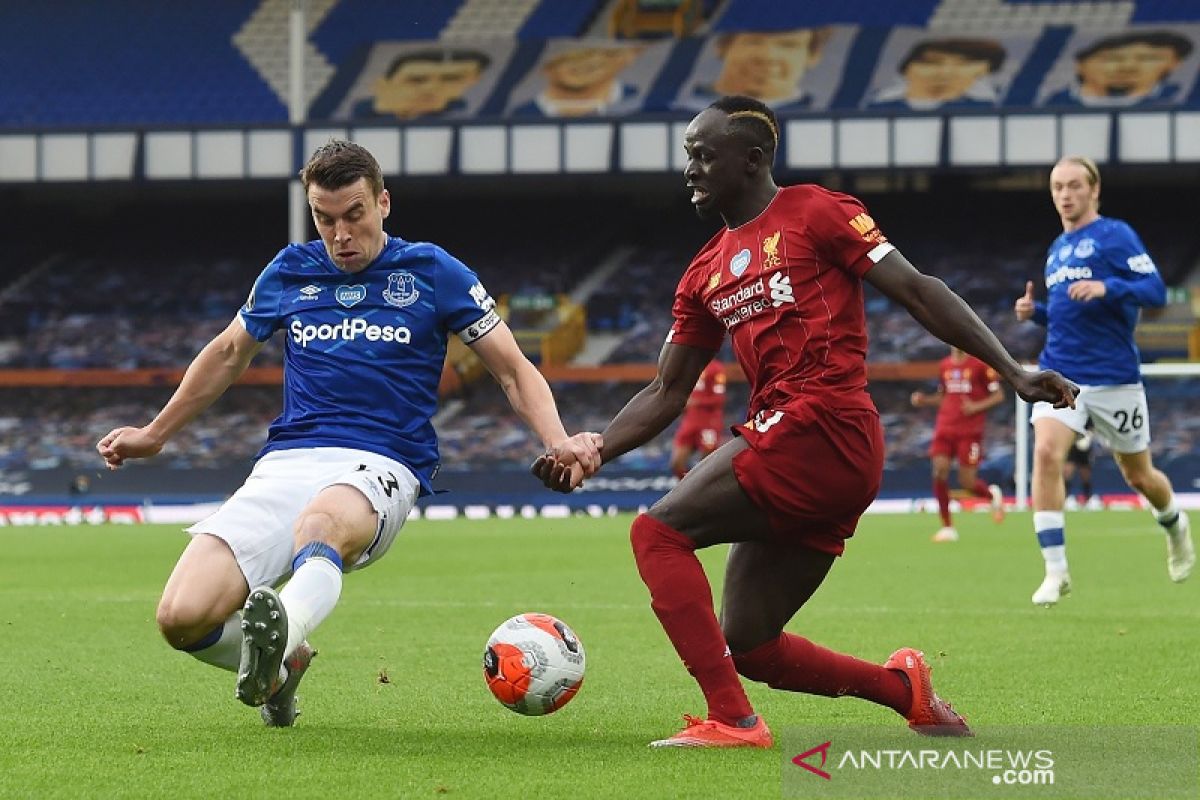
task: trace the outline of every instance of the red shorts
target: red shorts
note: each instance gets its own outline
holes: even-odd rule
[[[835,555],[844,552],[844,540],[853,535],[859,518],[879,493],[884,460],[884,435],[876,410],[864,408],[830,408],[810,399],[759,415],[736,431],[750,446],[733,458],[733,468],[740,485],[753,502],[765,511],[773,529],[781,538]]]
[[[929,450],[930,456],[947,456],[957,461],[960,465],[969,466],[977,466],[982,459],[983,454],[982,441],[982,435],[977,433],[959,434],[952,432],[935,431],[934,437]]]
[[[675,445],[681,447],[688,447],[705,455],[710,454],[715,451],[721,442],[724,423],[723,417],[710,417],[684,418],[673,439]]]

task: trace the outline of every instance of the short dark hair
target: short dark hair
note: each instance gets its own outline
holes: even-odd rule
[[[729,117],[728,123],[730,130],[753,146],[761,148],[768,155],[773,156],[777,147],[779,135],[778,121],[774,112],[770,107],[758,99],[743,95],[732,95],[722,97],[710,104],[709,108],[721,111]]]
[[[1134,31],[1110,36],[1097,40],[1087,47],[1076,52],[1074,57],[1077,62],[1088,58],[1103,50],[1112,49],[1132,44],[1141,43],[1156,47],[1167,47],[1174,50],[1178,58],[1182,60],[1190,54],[1194,46],[1191,40],[1183,36],[1167,31]]]
[[[388,78],[394,75],[401,67],[410,62],[421,62],[450,63],[464,61],[474,62],[481,72],[491,63],[491,56],[479,50],[450,48],[448,49],[426,49],[404,53],[394,59],[385,74]]]
[[[385,188],[381,169],[376,159],[364,146],[344,140],[333,139],[315,151],[299,174],[302,183],[306,191],[312,183],[326,190],[336,190],[352,184],[361,178],[366,178],[375,196],[380,195]]]
[[[930,52],[948,53],[973,61],[987,61],[989,73],[995,73],[1003,66],[1007,53],[1003,46],[994,40],[982,38],[951,37],[925,40],[915,44],[897,68],[902,74],[913,61],[920,59]]]

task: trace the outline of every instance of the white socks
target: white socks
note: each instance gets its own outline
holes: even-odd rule
[[[307,637],[332,611],[340,596],[343,576],[340,568],[326,558],[317,556],[308,558],[296,568],[292,577],[279,593],[288,618],[288,636],[284,657],[285,661]]]
[[[1169,534],[1173,535],[1177,533],[1180,516],[1174,493],[1172,493],[1168,504],[1162,509],[1153,509],[1153,513],[1156,520],[1166,531]]]
[[[229,617],[219,629],[215,629],[209,636],[192,646],[200,649],[183,648],[193,657],[203,662],[228,671],[236,671],[240,663],[240,651],[243,638],[241,628],[242,613],[238,611]]]
[[[1067,572],[1068,568],[1065,550],[1064,515],[1062,511],[1034,511],[1034,525],[1045,563],[1047,573],[1063,574]]]

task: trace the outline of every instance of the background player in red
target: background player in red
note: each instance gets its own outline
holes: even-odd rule
[[[722,439],[727,378],[725,367],[721,361],[713,359],[704,370],[689,397],[680,426],[675,435],[670,460],[670,467],[675,477],[682,478],[690,468],[690,461],[695,452],[702,459],[716,450]]]
[[[912,392],[911,402],[914,407],[938,407],[938,411],[930,452],[934,492],[943,526],[933,536],[934,542],[954,542],[960,537],[951,520],[949,477],[952,460],[957,462],[959,484],[962,490],[972,496],[990,499],[994,519],[998,524],[1004,518],[1003,493],[997,484],[988,485],[978,478],[977,469],[982,457],[987,411],[1003,401],[1004,395],[998,374],[983,362],[953,346],[951,353],[939,363],[939,385],[936,393]]]
[[[684,730],[654,745],[708,747],[771,747],[773,735],[751,706],[737,674],[779,689],[830,696],[855,695],[894,709],[919,733],[969,736],[967,725],[930,687],[928,663],[916,648],[897,649],[883,666],[832,651],[782,629],[821,584],[881,484],[884,442],[879,416],[866,389],[866,329],[862,280],[908,310],[931,333],[985,359],[1025,398],[1067,405],[1074,402],[1075,387],[1055,372],[1025,373],[971,309],[940,280],[920,273],[890,244],[857,199],[813,185],[777,186],[770,171],[779,136],[774,112],[756,99],[737,96],[720,99],[694,118],[685,132],[686,182],[700,216],[719,216],[726,225],[693,259],[676,290],[673,324],[659,358],[657,377],[622,409],[601,434],[604,463],[651,440],[680,415],[697,378],[730,333],[734,354],[750,383],[749,422],[631,525],[631,540],[637,569],[650,591],[652,609],[708,702],[707,718],[688,717]],[[568,492],[581,482],[570,455],[552,450],[533,463],[533,472],[549,487]],[[714,612],[711,589],[695,550],[730,542],[720,622]]]

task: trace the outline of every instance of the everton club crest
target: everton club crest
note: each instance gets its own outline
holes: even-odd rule
[[[419,296],[419,291],[416,287],[415,278],[412,274],[406,271],[391,273],[388,277],[388,285],[382,294],[387,303],[399,308],[407,307],[416,301]]]

